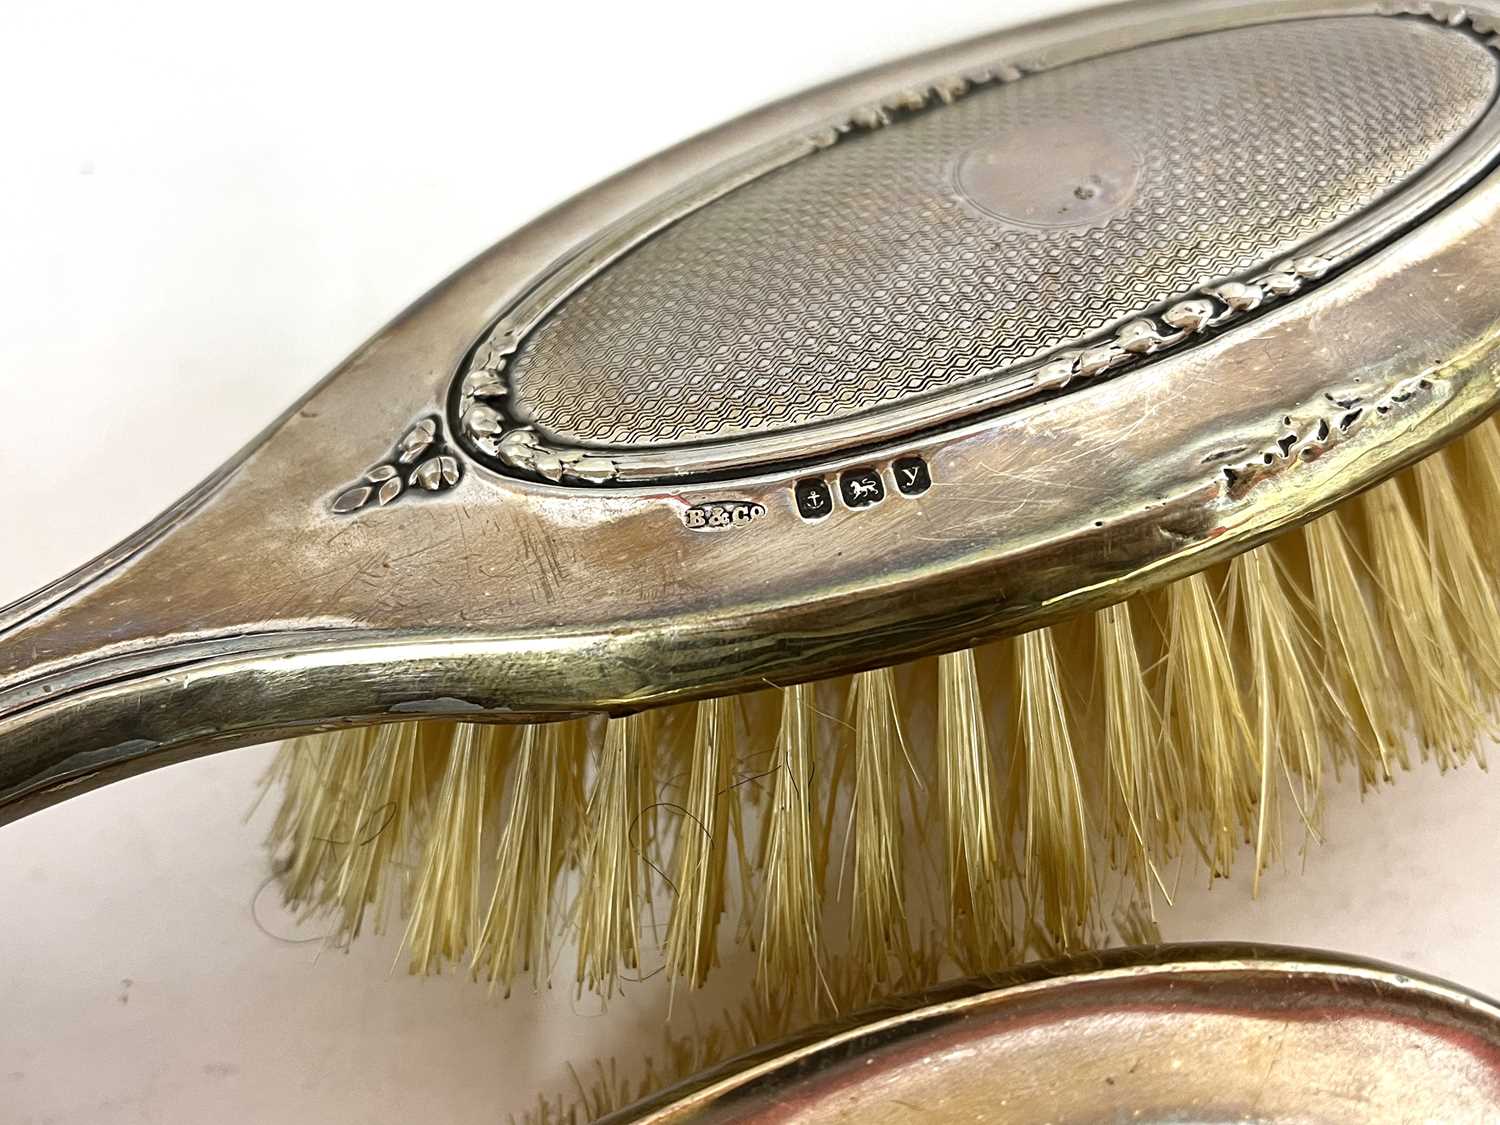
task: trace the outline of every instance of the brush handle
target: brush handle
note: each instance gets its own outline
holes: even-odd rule
[[[872,429],[873,443],[852,448],[836,426],[815,460],[641,484],[626,471],[656,472],[649,457],[601,458],[539,445],[519,416],[500,418],[499,344],[507,312],[544,291],[565,299],[567,270],[601,268],[642,215],[658,222],[724,188],[725,169],[750,180],[767,155],[811,160],[846,133],[968,89],[1162,40],[1310,16],[1372,15],[1382,8],[1365,0],[1265,0],[1235,5],[1205,1],[1113,7],[903,60],[766,108],[651,159],[536,220],[446,280],[375,337],[220,472],[136,537],[55,585],[0,612],[0,822],[96,784],[197,754],[333,725],[431,717],[526,721],[645,707],[827,677],[964,647],[1096,608],[1226,559],[1380,481],[1484,418],[1500,399],[1495,349],[1500,340],[1500,179],[1469,149],[1493,143],[1500,123],[1492,112],[1408,192],[1326,235],[1321,257],[1207,290],[1118,326],[1108,339],[991,387],[1007,413],[954,413],[938,432]],[[1469,36],[1435,20],[1397,28],[1413,34]],[[1452,194],[1450,203],[1413,227],[1414,216]],[[901,465],[923,478],[907,495]]]

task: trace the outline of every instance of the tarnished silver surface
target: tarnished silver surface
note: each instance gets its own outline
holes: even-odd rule
[[[605,1120],[610,1125],[697,1125],[762,1122],[820,1125],[919,1122],[1087,1123],[1254,1122],[1264,1125],[1332,1123],[1492,1122],[1500,1119],[1500,1011],[1491,1000],[1399,968],[1320,952],[1264,946],[1169,946],[1152,949],[1118,950],[955,985],[756,1052]]]
[[[842,425],[850,432],[790,469],[763,462],[747,473],[742,437],[713,478],[623,487],[612,455],[526,442],[525,427],[493,430],[497,443],[517,433],[525,472],[499,473],[469,454],[454,420],[495,399],[485,341],[511,309],[562,302],[569,286],[736,185],[828,159],[922,122],[905,110],[955,93],[951,76],[991,74],[996,97],[1160,43],[1230,41],[1230,30],[1358,18],[1415,44],[1452,43],[1431,88],[1456,94],[1469,61],[1491,51],[1500,0],[1396,15],[1376,0],[1176,0],[1105,8],[895,62],[764,109],[651,159],[545,215],[463,268],[380,333],[221,472],[150,527],[88,567],[0,612],[0,821],[119,776],[205,752],[323,726],[435,715],[515,720],[638,708],[831,675],[964,646],[1102,605],[1225,559],[1379,481],[1485,417],[1500,400],[1500,207],[1494,108],[1404,186],[1276,261],[1108,329],[1101,341],[973,385],[1006,411],[957,415],[938,390],[899,404],[934,423],[882,432],[885,407],[822,423],[820,442]],[[997,236],[1037,218],[971,168],[969,189],[995,211]],[[1098,225],[1123,221],[1148,185],[1101,176]],[[1312,78],[1284,94],[1308,118],[1330,105]],[[956,330],[935,318],[926,332],[936,353]],[[1374,83],[1383,113],[1409,94]],[[1033,283],[1035,301],[1085,300]],[[990,86],[926,113],[959,112]],[[1189,132],[1208,123],[1168,118],[1160,124]],[[1110,169],[1142,141],[1105,153]],[[1149,238],[1134,249],[1147,260],[1160,248]]]
[[[868,120],[851,110],[823,139],[786,141],[795,158],[696,208],[611,262],[601,253],[565,264],[556,283],[508,312],[469,366],[457,410],[475,448],[499,465],[570,483],[624,482],[756,468],[960,420],[981,410],[1114,369],[1213,324],[1293,294],[1309,279],[1285,264],[1296,256],[1323,263],[1313,279],[1384,235],[1381,210],[1471,131],[1495,99],[1497,59],[1477,38],[1435,20],[1368,16],[1291,21],[1172,40],[1053,68],[1036,58],[945,76]],[[1221,282],[1270,278],[1252,302],[1211,302],[1200,316],[1190,302]],[[1042,373],[1036,367],[1065,347],[1096,350],[1089,365],[1071,355]],[[1129,341],[1105,330],[1165,309],[1169,323],[1136,322]],[[1488,155],[1489,146],[1457,154],[1456,165]],[[665,217],[648,211],[637,222],[647,228]],[[1167,332],[1174,310],[1187,332]],[[1361,230],[1336,231],[1354,217]]]

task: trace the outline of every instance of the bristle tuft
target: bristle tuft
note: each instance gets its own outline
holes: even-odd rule
[[[1017,752],[1013,760],[1024,808],[1024,869],[1027,897],[1033,914],[1065,949],[1080,944],[1095,899],[1087,819],[1080,776],[1074,754],[1053,632],[1044,628],[1023,634],[1014,640],[1016,677],[1015,704]]]
[[[1278,560],[1269,547],[1260,547],[1236,557],[1230,565],[1230,600],[1242,613],[1246,656],[1244,682],[1250,699],[1258,790],[1255,832],[1256,888],[1261,871],[1278,852],[1280,824],[1278,797],[1283,780],[1290,786],[1299,813],[1310,834],[1316,834],[1320,809],[1323,754],[1320,733],[1323,719],[1315,693],[1316,660],[1287,589]]]
[[[911,777],[896,704],[894,674],[888,668],[855,675],[850,692],[849,708],[853,729],[854,778],[851,799],[853,870],[851,934],[852,962],[867,971],[871,984],[883,984],[902,970],[911,953],[904,897],[902,811],[900,805],[903,778]]]
[[[666,945],[667,974],[697,987],[717,960],[718,925],[725,908],[726,872],[731,832],[739,834],[738,803],[733,792],[736,757],[735,707],[731,699],[718,699],[697,703],[693,737],[687,745],[689,780],[685,806],[679,821],[673,868],[676,895],[669,922]]]
[[[461,959],[477,937],[480,914],[480,878],[485,808],[496,769],[502,728],[468,723],[459,724],[433,807],[432,821],[406,933],[412,973],[434,973],[446,962]]]
[[[417,836],[427,813],[421,776],[420,731],[416,723],[394,723],[368,731],[360,793],[351,827],[351,835],[330,897],[339,914],[335,925],[340,936],[351,939],[359,935],[367,908],[373,909],[375,931],[383,932],[390,918],[390,871],[398,868],[404,876],[398,895],[401,902],[409,901],[413,890],[410,873],[399,860],[417,848]]]
[[[1011,905],[1010,886],[1014,865],[1001,833],[995,789],[995,763],[990,751],[974,653],[968,650],[939,657],[936,750],[949,888],[949,941],[951,954],[967,972],[979,972],[986,966],[1007,961],[1015,945],[1010,926]]]
[[[799,685],[782,689],[781,719],[773,765],[771,796],[763,835],[764,900],[759,952],[758,978],[763,996],[786,995],[797,997],[814,1009],[824,1007],[828,989],[822,973],[820,830],[815,821],[819,804],[815,792],[816,730],[811,685]]]
[[[1427,535],[1427,553],[1443,602],[1444,618],[1453,623],[1455,637],[1465,658],[1463,665],[1477,698],[1492,698],[1500,693],[1500,611],[1490,579],[1471,535],[1464,505],[1445,460],[1430,456],[1414,466],[1411,470]]]
[[[1243,709],[1221,620],[1206,576],[1200,572],[1170,585],[1166,591],[1167,631],[1164,710],[1172,734],[1191,763],[1188,822],[1211,873],[1228,875],[1236,849],[1246,836],[1260,779],[1254,767],[1250,728]]]
[[[576,722],[527,725],[518,732],[511,788],[505,808],[495,863],[495,884],[473,957],[473,974],[509,994],[518,975],[530,970],[534,988],[544,988],[550,974],[554,917],[554,887],[569,851],[569,842],[580,826],[578,794],[582,784],[582,732]]]
[[[1175,742],[1163,726],[1141,662],[1129,603],[1120,603],[1095,613],[1095,647],[1103,710],[1103,734],[1110,770],[1109,800],[1117,866],[1124,870],[1140,896],[1151,899],[1153,884],[1166,892],[1157,864],[1169,862],[1180,852],[1187,777]]]
[[[577,907],[578,985],[609,996],[617,989],[621,968],[636,969],[641,965],[640,913],[648,891],[644,870],[645,827],[642,814],[650,802],[647,792],[649,772],[645,716],[633,715],[607,721],[594,783],[586,805],[586,842]]]
[[[1446,618],[1443,598],[1426,545],[1398,481],[1390,481],[1365,494],[1360,503],[1369,531],[1371,564],[1383,621],[1413,712],[1423,752],[1433,755],[1442,769],[1450,768],[1474,752],[1480,732],[1479,714],[1453,624]]]
[[[1492,418],[1475,427],[1458,442],[1443,452],[1448,465],[1461,475],[1462,485],[1461,494],[1471,502],[1471,509],[1465,513],[1465,522],[1472,531],[1477,547],[1492,579],[1500,580],[1500,422]]]
[[[360,729],[315,734],[285,742],[264,782],[267,787],[281,785],[286,795],[273,822],[270,838],[284,852],[284,864],[280,873],[284,897],[288,905],[303,906],[324,902],[329,879],[338,866],[338,850],[350,843],[357,827],[350,807],[363,804],[358,787],[365,772],[371,731]]]
[[[1334,697],[1341,700],[1350,718],[1348,737],[1331,739],[1331,750],[1354,757],[1362,789],[1391,781],[1394,767],[1410,768],[1403,735],[1405,720],[1392,687],[1392,674],[1378,622],[1362,590],[1367,566],[1358,556],[1342,516],[1332,511],[1306,527],[1302,533],[1308,560],[1312,607],[1323,663],[1323,675]]]

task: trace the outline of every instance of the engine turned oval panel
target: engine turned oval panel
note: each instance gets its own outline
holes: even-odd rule
[[[473,349],[453,389],[454,432],[493,469],[569,485],[614,485],[754,473],[945,426],[1122,371],[1298,297],[1471,183],[1492,159],[1497,66],[1494,50],[1471,31],[1420,16],[1369,15],[1286,20],[1161,41],[1052,68],[999,61],[992,69],[936,78],[758,153],[602,233],[588,251],[561,263]]]

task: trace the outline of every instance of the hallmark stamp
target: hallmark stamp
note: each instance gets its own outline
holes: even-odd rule
[[[830,514],[833,508],[832,493],[827,481],[821,478],[807,478],[797,482],[794,489],[795,497],[799,513],[804,519],[813,520],[821,519]]]
[[[866,468],[844,472],[840,478],[840,492],[845,505],[851,508],[863,508],[880,502],[885,497],[885,486],[878,470]]]
[[[685,509],[682,514],[684,525],[691,530],[706,531],[720,531],[745,526],[766,514],[766,507],[760,503],[734,500],[704,502]]]
[[[904,496],[915,496],[924,493],[930,488],[932,483],[929,468],[921,457],[909,456],[898,459],[893,463],[892,468],[897,488]]]
[[[864,467],[843,472],[838,479],[839,496],[847,508],[857,510],[872,507],[885,499],[887,492],[884,470],[878,467]],[[805,519],[811,521],[821,520],[830,514],[834,507],[833,490],[826,478],[810,477],[796,481],[793,490],[798,512]],[[932,487],[932,478],[926,461],[918,455],[907,455],[890,462],[890,476],[900,494],[909,497],[920,496]]]

